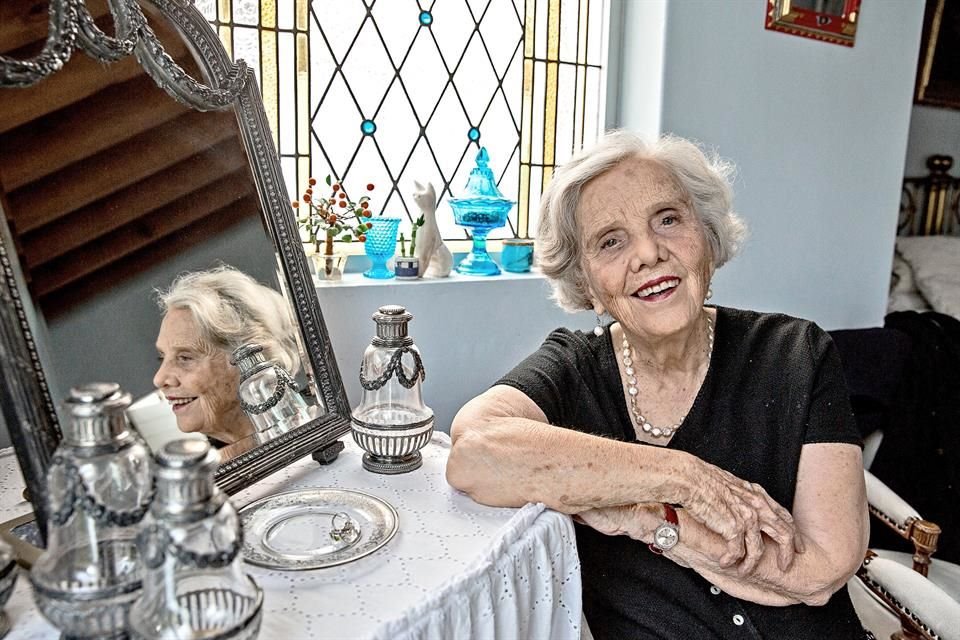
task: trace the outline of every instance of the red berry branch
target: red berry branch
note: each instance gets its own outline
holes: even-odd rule
[[[365,232],[373,226],[368,220],[372,215],[369,204],[370,196],[364,195],[356,201],[349,199],[344,188],[328,175],[325,180],[330,190],[330,195],[325,198],[316,198],[314,192],[317,181],[311,177],[308,181],[308,186],[302,195],[300,201],[293,201],[292,206],[295,210],[299,226],[307,232],[308,237],[307,241],[313,244],[316,252],[320,253],[320,243],[324,241],[324,255],[333,255],[333,244],[335,240],[350,242],[355,239],[361,242],[366,240]],[[366,184],[367,191],[371,191],[375,188],[373,184]]]

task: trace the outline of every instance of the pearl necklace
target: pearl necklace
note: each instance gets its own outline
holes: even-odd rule
[[[642,415],[637,401],[638,391],[635,371],[632,366],[633,362],[631,355],[633,351],[624,332],[622,343],[622,358],[630,405],[630,412],[637,425],[641,428],[644,433],[654,437],[669,438],[679,429],[687,415],[683,415],[677,423],[667,427],[657,427],[652,424]],[[714,343],[714,324],[709,314],[707,314],[708,336],[708,364],[711,357]]]

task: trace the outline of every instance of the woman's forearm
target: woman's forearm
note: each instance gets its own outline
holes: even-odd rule
[[[686,454],[667,450],[655,450],[557,427],[525,418],[510,417],[475,419],[462,419],[458,417],[451,431],[453,443],[447,467],[447,479],[452,486],[465,492],[479,502],[496,506],[519,506],[528,502],[539,502],[564,513],[576,513],[587,509],[649,501],[681,501],[686,496],[682,468]]]
[[[455,418],[451,430],[452,449],[447,464],[448,484],[469,494],[475,501],[494,506],[520,506],[528,502],[540,502],[560,512],[573,514],[592,509],[648,502],[680,503],[725,540],[728,549],[723,559],[727,565],[737,560],[745,535],[757,536],[762,529],[775,535],[792,537],[793,527],[785,510],[775,511],[762,488],[748,486],[736,477],[685,452],[612,440],[546,424],[546,416],[527,396],[510,387],[494,387],[465,405]]]
[[[766,537],[762,555],[754,568],[747,574],[740,574],[740,564],[724,568],[711,558],[719,557],[726,547],[721,539],[701,524],[681,511],[679,515],[682,542],[665,555],[671,559],[692,569],[728,594],[741,599],[769,606],[782,606],[802,603],[815,606],[825,604],[833,593],[843,586],[855,572],[863,557],[862,553],[845,551],[841,548],[828,550],[801,531],[796,532],[803,542],[804,552],[796,554],[789,568],[782,571],[778,565],[776,545]]]
[[[728,567],[721,566],[718,560],[727,550],[723,539],[681,509],[677,511],[679,522],[680,540],[674,548],[664,553],[665,558],[691,569],[728,594],[737,598],[769,606],[782,606],[802,603],[813,605],[823,604],[855,571],[862,556],[854,554],[847,563],[826,553],[824,549],[808,538],[804,537],[804,552],[795,554],[789,568],[781,569],[779,565],[777,544],[767,537],[759,559],[749,572],[744,572],[744,560]],[[577,518],[607,535],[625,535],[646,543],[652,543],[655,529],[663,522],[663,507],[659,504],[638,504],[582,513]]]

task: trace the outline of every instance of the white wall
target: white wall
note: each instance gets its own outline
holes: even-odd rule
[[[912,111],[905,171],[906,175],[912,177],[928,175],[929,171],[926,165],[926,158],[935,154],[944,154],[954,156],[954,165],[949,174],[960,177],[960,110],[956,110],[926,106],[915,106]]]
[[[623,0],[614,3],[611,9],[611,49],[608,65],[608,100],[607,117],[608,126],[624,125],[641,135],[650,138],[657,136],[661,130],[661,110],[663,95],[663,69],[665,49],[665,30],[668,0]],[[616,78],[623,78],[623,82],[617,82]]]
[[[671,0],[667,7],[661,129],[703,141],[740,166],[736,204],[751,228],[751,238],[743,254],[718,273],[714,288],[717,303],[763,310],[775,310],[813,319],[828,329],[882,325],[885,308],[923,10],[923,0],[865,2],[853,49],[763,29],[762,1]],[[641,100],[650,88],[631,71],[643,61],[623,59],[622,103]],[[639,21],[644,11],[625,11],[625,33],[641,34],[648,26]],[[620,114],[625,127],[645,129],[650,123],[627,109]]]

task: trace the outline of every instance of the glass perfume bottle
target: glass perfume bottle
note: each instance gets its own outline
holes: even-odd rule
[[[395,474],[413,471],[422,465],[422,457],[419,451],[429,442],[433,430],[434,418],[433,411],[423,403],[421,385],[426,376],[419,350],[408,333],[408,323],[414,317],[399,305],[381,306],[373,316],[376,326],[376,335],[364,353],[360,373],[362,392],[360,404],[352,411],[352,431],[355,442],[366,452],[363,457],[363,467],[375,473]]]
[[[114,383],[95,383],[72,389],[65,405],[71,419],[63,425],[63,438],[55,453],[47,473],[49,517],[47,525],[47,547],[29,573],[38,607],[45,617],[68,638],[122,636],[126,627],[128,611],[141,586],[141,561],[136,544],[139,523],[146,513],[152,498],[152,458],[145,444],[127,422],[124,411],[132,399]]]
[[[287,371],[275,361],[265,359],[262,346],[255,344],[246,344],[233,351],[231,362],[240,369],[240,378],[238,395],[242,408],[253,424],[258,442],[264,442],[293,429],[308,421],[313,417],[306,402],[300,394],[296,384]]]
[[[157,455],[156,496],[144,524],[139,543],[145,569],[142,592],[130,611],[130,631],[133,637],[154,640],[194,640],[210,638],[240,640],[255,638],[260,627],[263,595],[256,583],[242,571],[240,524],[235,510],[213,481],[219,455],[203,440],[181,439],[167,443]]]

